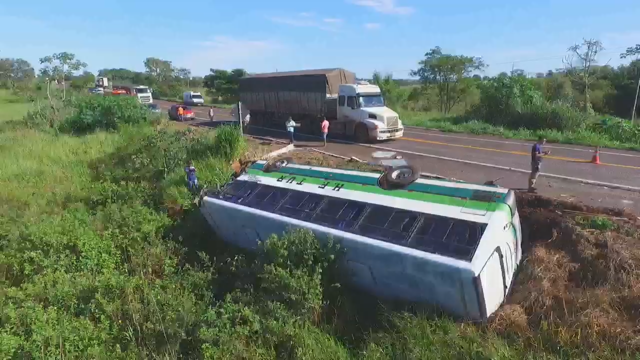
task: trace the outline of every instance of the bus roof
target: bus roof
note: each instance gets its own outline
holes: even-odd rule
[[[302,176],[307,178],[306,183],[316,182],[320,185],[327,181],[334,181],[343,183],[343,189],[361,192],[366,194],[387,196],[396,198],[462,208],[468,213],[473,214],[475,210],[478,215],[498,211],[512,212],[506,202],[509,189],[501,187],[490,186],[436,179],[419,179],[404,189],[398,190],[384,190],[378,186],[378,179],[382,173],[327,168],[292,164],[288,164],[277,171],[267,173],[262,171],[267,161],[258,161],[247,169],[247,173],[252,176],[260,176],[274,178],[279,178],[283,176]]]

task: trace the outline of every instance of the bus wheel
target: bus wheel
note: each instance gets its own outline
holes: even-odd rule
[[[420,175],[420,172],[418,168],[412,165],[403,165],[401,166],[393,167],[387,170],[382,176],[380,183],[391,189],[403,188],[409,185],[418,179]]]
[[[355,132],[355,136],[356,142],[362,143],[366,143],[369,142],[369,134],[368,129],[366,125],[361,123],[356,126]]]
[[[283,167],[284,167],[289,164],[293,163],[293,159],[288,157],[286,158],[275,161],[270,161],[263,167],[262,171],[267,173],[280,171],[279,170]]]

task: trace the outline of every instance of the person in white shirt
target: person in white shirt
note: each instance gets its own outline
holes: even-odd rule
[[[297,125],[293,120],[291,117],[289,117],[286,123],[286,128],[290,138],[290,143],[293,144],[294,144],[294,130]]]
[[[215,114],[214,109],[214,108],[215,107],[211,106],[208,112],[208,113],[210,120],[210,121],[214,121]]]

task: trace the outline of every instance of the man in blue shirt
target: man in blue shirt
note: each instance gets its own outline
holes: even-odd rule
[[[529,179],[529,191],[533,193],[536,189],[535,186],[541,167],[542,157],[546,155],[550,154],[550,151],[542,151],[542,145],[546,144],[546,140],[541,135],[538,139],[538,142],[533,145],[531,151],[531,173]]]
[[[189,161],[187,166],[185,167],[185,171],[188,183],[188,186],[191,191],[196,190],[198,183],[198,181],[196,175],[196,170],[194,166],[192,161]]]

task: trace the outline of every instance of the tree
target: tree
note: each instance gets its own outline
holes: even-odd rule
[[[630,57],[635,57],[636,61],[640,58],[640,44],[636,44],[634,47],[630,47],[623,53],[619,56],[623,59]],[[640,77],[639,75],[634,101],[631,120],[634,122],[636,113],[638,99],[640,92]]]
[[[411,75],[419,78],[424,87],[435,86],[437,90],[437,96],[439,100],[441,112],[448,114],[455,105],[459,102],[469,89],[471,84],[469,77],[474,71],[483,71],[486,67],[485,63],[479,58],[460,55],[443,54],[442,49],[438,46],[425,53],[425,58],[419,62],[420,68],[411,72]]]
[[[403,91],[398,82],[394,80],[392,74],[383,75],[379,72],[375,71],[373,75],[372,82],[380,87],[382,95],[383,95],[387,103],[392,106],[399,106],[403,104],[408,98],[411,92],[407,91]]]
[[[568,48],[569,55],[567,55],[563,61],[566,69],[566,74],[570,77],[572,81],[578,84],[584,90],[584,108],[585,112],[591,112],[590,93],[590,86],[593,81],[593,74],[592,70],[594,65],[597,64],[597,56],[604,48],[600,41],[592,39],[583,39],[583,43],[573,45]]]
[[[81,75],[77,76],[71,78],[71,87],[76,90],[81,90],[88,87],[95,83],[95,75],[92,73],[88,71],[84,71]]]
[[[170,79],[174,76],[175,71],[170,61],[163,60],[156,58],[150,57],[145,59],[144,64],[147,73],[152,77],[159,83],[165,82]]]
[[[526,77],[526,73],[525,70],[521,69],[513,69],[511,72],[511,76],[515,76]]]
[[[210,96],[221,98],[226,102],[236,102],[238,99],[238,92],[239,80],[247,75],[247,72],[243,69],[235,69],[230,71],[217,69],[210,69],[211,74],[205,76],[203,80],[203,86],[207,89]]]
[[[4,58],[0,60],[0,86],[7,88],[13,88],[18,84],[31,82],[35,77],[35,71],[29,62],[23,59]]]
[[[54,53],[53,55],[40,58],[40,64],[44,66],[39,70],[42,76],[47,79],[47,94],[51,102],[50,89],[51,81],[62,82],[63,86],[63,100],[66,99],[66,84],[64,78],[73,76],[75,72],[79,71],[87,67],[87,64],[77,59],[74,54],[67,52],[63,52],[59,53]]]
[[[189,69],[183,68],[179,68],[175,70],[175,76],[181,80],[184,81],[188,88],[190,86],[191,72]]]

